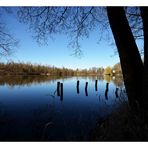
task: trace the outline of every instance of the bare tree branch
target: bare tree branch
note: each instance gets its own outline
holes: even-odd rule
[[[51,37],[58,33],[63,33],[67,35],[68,35],[69,40],[69,46],[71,46],[74,50],[74,54],[77,55],[81,55],[81,49],[80,40],[85,37],[89,37],[89,33],[95,29],[97,29],[98,33],[98,38],[102,39],[104,34],[109,32],[109,23],[107,18],[106,9],[105,7],[20,7],[18,13],[18,17],[20,21],[29,24],[30,28],[30,29],[34,31],[34,37],[37,41],[40,44],[47,43],[49,37]],[[139,39],[143,39],[143,29],[141,17],[140,12],[138,7],[125,7],[126,12],[129,23],[133,33],[136,40]]]
[[[7,25],[3,22],[5,21],[1,18],[2,16],[2,14],[6,13],[4,12],[11,14],[11,10],[6,7],[1,7],[0,10],[0,21],[1,19],[0,24],[0,56],[7,56],[11,54],[15,46],[16,47],[18,45],[18,41],[11,35],[6,27]]]
[[[30,28],[30,29],[34,31],[34,37],[40,45],[41,44],[47,42],[48,38],[53,36],[54,34],[61,33],[67,34],[69,38],[69,46],[70,46],[75,49],[74,50],[75,55],[81,55],[80,45],[80,41],[82,37],[87,37],[89,36],[89,32],[93,30],[96,26],[98,27],[98,31],[103,29],[103,28],[107,28],[106,26],[107,24],[104,18],[101,14],[105,13],[104,8],[92,7],[20,7],[18,13],[19,21],[29,24]],[[104,31],[100,31],[100,34],[104,33],[102,32]],[[102,13],[98,14],[99,10]]]

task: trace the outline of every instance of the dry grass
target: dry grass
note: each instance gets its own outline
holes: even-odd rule
[[[97,141],[148,141],[148,125],[144,123],[144,121],[139,117],[133,113],[127,103],[122,103],[119,107],[119,109],[115,112],[108,118],[101,122],[98,122],[96,128],[93,133],[92,140]]]

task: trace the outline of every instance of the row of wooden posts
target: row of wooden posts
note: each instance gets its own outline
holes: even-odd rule
[[[57,84],[57,96],[61,96],[60,97],[61,102],[63,99],[63,83],[62,83],[58,81]],[[109,84],[110,83],[106,83],[105,98],[108,99]],[[86,82],[85,85],[85,95],[88,96],[88,82]],[[80,81],[78,79],[76,87],[77,89],[77,94],[79,94],[80,93],[79,88]],[[95,91],[98,91],[98,80],[95,80]],[[118,98],[118,89],[117,87],[115,92],[116,98]]]

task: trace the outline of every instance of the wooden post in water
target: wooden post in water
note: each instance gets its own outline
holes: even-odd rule
[[[97,86],[98,80],[95,80],[95,91],[97,91]]]
[[[88,91],[87,90],[88,86],[88,82],[86,82],[85,89],[85,95],[88,96]]]
[[[108,99],[108,92],[109,88],[108,90],[109,83],[106,83],[106,84],[105,97],[107,101]]]
[[[120,97],[118,95],[118,88],[116,88],[115,92],[116,98]]]
[[[57,96],[60,96],[60,82],[58,80],[57,85]]]
[[[63,101],[63,83],[61,83],[61,91],[60,100]]]
[[[77,94],[79,94],[79,79],[77,82]]]

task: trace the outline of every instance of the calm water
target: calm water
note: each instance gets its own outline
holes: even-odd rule
[[[17,77],[11,76],[13,77],[0,77],[0,140],[2,141],[6,140],[7,141],[31,141],[29,140],[38,141],[44,140],[51,141],[59,141],[63,140],[67,141],[80,140],[89,140],[89,136],[91,135],[91,131],[95,128],[96,122],[105,118],[113,111],[117,108],[121,95],[125,95],[124,85],[122,79],[119,77],[112,77],[106,76],[105,79],[101,77],[74,77],[64,78],[36,77]],[[57,81],[63,83],[63,97],[57,96]],[[75,86],[77,86],[77,80],[80,80],[79,88]],[[88,82],[88,86],[89,87],[85,88],[86,82]],[[97,86],[94,81],[98,79]]]

